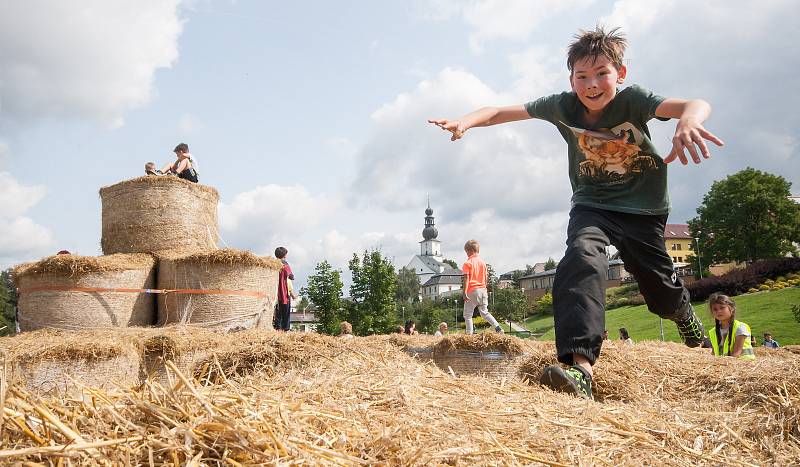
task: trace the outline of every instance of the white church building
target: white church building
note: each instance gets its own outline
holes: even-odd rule
[[[420,297],[424,299],[437,299],[459,293],[462,286],[462,272],[458,269],[454,269],[448,264],[443,262],[444,259],[441,254],[441,242],[437,239],[438,231],[435,226],[433,212],[429,202],[426,212],[425,225],[422,232],[423,239],[420,243],[420,254],[414,256],[405,268],[414,270],[421,283]]]

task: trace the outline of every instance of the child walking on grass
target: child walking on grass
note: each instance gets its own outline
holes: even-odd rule
[[[710,311],[715,320],[715,329],[709,335],[714,356],[730,356],[745,360],[756,360],[751,341],[752,334],[748,324],[735,319],[736,309],[735,303],[729,296],[714,292],[709,298],[708,303]]]
[[[452,142],[459,139],[472,128],[534,118],[554,124],[567,143],[569,176],[573,191],[565,255],[558,265],[553,290],[556,343],[558,361],[571,367],[549,366],[542,372],[541,383],[555,390],[592,399],[592,366],[599,357],[605,328],[605,291],[608,261],[604,249],[610,244],[618,249],[627,269],[635,276],[650,311],[675,323],[686,346],[699,347],[707,341],[701,321],[696,317],[681,279],[674,273],[672,261],[665,249],[663,234],[669,208],[667,188],[667,164],[678,158],[685,166],[688,162],[686,151],[695,165],[710,155],[704,139],[721,146],[723,142],[702,126],[712,110],[706,101],[662,97],[636,85],[619,90],[626,77],[627,69],[623,62],[626,40],[616,29],[606,32],[601,26],[592,31],[581,31],[568,49],[567,64],[572,91],[546,96],[526,104],[503,107],[484,107],[455,120],[437,119],[428,121],[450,133]],[[662,160],[651,140],[647,122],[653,118],[678,120],[669,155]]]
[[[481,316],[494,327],[495,331],[499,333],[504,333],[496,319],[488,312],[487,268],[485,262],[479,257],[480,245],[476,240],[470,240],[465,243],[464,250],[468,257],[467,261],[462,265],[464,299],[463,316],[465,320],[466,330],[466,334],[473,334],[473,312],[477,306]]]

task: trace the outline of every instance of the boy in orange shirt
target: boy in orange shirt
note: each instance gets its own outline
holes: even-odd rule
[[[503,333],[502,329],[497,321],[488,311],[487,272],[487,268],[485,262],[479,257],[480,245],[476,240],[470,240],[465,243],[464,249],[468,257],[467,261],[462,265],[463,277],[464,303],[463,314],[466,326],[466,334],[473,334],[473,310],[477,307],[482,317],[493,326],[496,332]]]

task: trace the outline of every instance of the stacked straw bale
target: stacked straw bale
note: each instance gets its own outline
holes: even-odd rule
[[[259,257],[249,252],[229,249],[181,255],[164,254],[159,256],[158,288],[163,289],[187,289],[254,292],[263,293],[266,297],[258,297],[227,294],[184,294],[178,293],[161,295],[158,299],[158,322],[163,325],[172,323],[193,324],[216,330],[226,331],[246,329],[254,327],[271,328],[273,311],[277,294],[278,272],[282,266],[281,262],[271,257]]]
[[[99,389],[105,392],[125,391],[140,384],[140,350],[133,340],[125,338],[126,334],[107,329],[101,332],[93,331],[68,332],[60,330],[41,330],[21,334],[0,341],[0,350],[7,358],[8,380],[20,384],[25,390],[38,396],[71,397],[81,397],[88,388]]]
[[[218,192],[213,188],[170,176],[144,176],[101,188],[100,193],[102,204],[102,249],[104,254],[146,252],[184,248],[198,251],[215,249],[218,243],[217,214]]]
[[[13,271],[14,280],[20,291],[18,302],[19,315],[18,320],[22,332],[43,328],[80,329],[111,327],[148,326],[155,322],[155,300],[152,295],[144,293],[110,292],[85,292],[54,290],[25,291],[38,288],[110,288],[149,289],[155,286],[155,258],[147,254],[116,254],[102,257],[87,257],[75,255],[59,255],[48,257],[38,262],[19,265]]]
[[[55,463],[67,456],[74,464],[197,464],[414,465],[798,465],[800,459],[800,357],[790,352],[774,352],[751,363],[709,356],[709,352],[653,342],[634,346],[607,345],[595,372],[598,400],[590,401],[552,392],[531,381],[468,375],[454,377],[431,362],[421,362],[403,349],[431,347],[431,340],[411,338],[403,343],[395,337],[377,336],[347,340],[324,336],[302,339],[296,335],[255,330],[226,335],[215,364],[224,370],[227,364],[249,367],[247,371],[223,371],[197,380],[173,366],[167,368],[176,384],[165,386],[151,380],[132,392],[107,394],[98,390],[93,399],[36,398],[19,385],[10,386],[2,406],[7,420],[0,435],[0,462]],[[508,349],[521,344],[533,372],[552,359],[553,343],[515,342],[516,338],[506,336]],[[282,353],[282,348],[295,348],[291,355]],[[463,342],[469,349],[477,342]],[[259,345],[268,348],[257,355]],[[612,395],[627,390],[620,398]]]

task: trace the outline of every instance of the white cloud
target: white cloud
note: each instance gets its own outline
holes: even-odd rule
[[[86,118],[100,121],[111,127],[122,126],[124,111],[144,105],[150,98],[155,69],[169,66],[178,58],[177,39],[183,27],[177,15],[179,0],[89,0],[76,3],[39,0],[4,1],[0,22],[0,117],[7,121],[25,121],[48,117]]]
[[[312,194],[304,187],[298,185],[288,186],[272,184],[257,187],[249,191],[238,194],[230,203],[219,203],[219,223],[227,243],[240,247],[268,251],[271,244],[283,243],[303,232],[319,226],[320,222],[331,216],[339,203],[336,199],[322,195],[316,196]]]
[[[413,92],[401,94],[373,113],[374,129],[357,155],[357,173],[350,190],[350,200],[362,206],[376,206],[386,210],[415,209],[427,195],[441,204],[446,202],[451,220],[464,219],[477,209],[493,209],[498,218],[524,218],[535,212],[546,212],[564,208],[552,205],[552,198],[569,199],[569,183],[565,172],[566,161],[556,133],[548,124],[538,121],[485,129],[472,129],[458,142],[450,142],[448,134],[425,121],[429,118],[456,117],[488,103],[508,104],[521,102],[506,95],[495,92],[470,73],[446,68],[433,79],[421,82]]]
[[[180,116],[178,123],[178,129],[181,134],[185,135],[189,135],[198,131],[202,130],[205,126],[195,115],[186,113]]]
[[[44,197],[47,189],[43,186],[23,186],[9,173],[0,171],[0,264],[6,265],[35,257],[43,254],[48,248],[52,248],[53,243],[50,232],[44,227],[37,224],[31,219],[22,215]]]

